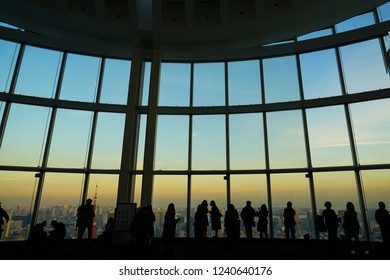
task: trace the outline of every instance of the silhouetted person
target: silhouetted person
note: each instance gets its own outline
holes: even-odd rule
[[[207,229],[209,224],[208,217],[209,210],[208,209],[208,204],[207,200],[203,200],[201,204],[201,210],[203,229],[204,234],[202,235],[205,237],[207,237]]]
[[[218,232],[221,228],[221,216],[222,216],[219,209],[216,205],[215,201],[213,199],[210,203],[211,209],[210,213],[211,221],[211,226],[213,231],[214,229],[215,233],[214,238],[217,238],[218,236]]]
[[[359,223],[357,217],[357,213],[355,210],[354,204],[352,202],[348,202],[346,205],[346,210],[344,213],[344,221],[343,226],[345,234],[347,241],[351,241],[353,238],[355,241],[359,241]]]
[[[264,238],[268,238],[268,213],[269,213],[266,205],[264,204],[262,204],[257,213],[256,213],[259,218],[258,220],[257,229],[260,235],[260,239],[261,237],[262,239],[264,234]]]
[[[1,240],[3,230],[2,227],[4,224],[4,219],[7,224],[9,221],[9,216],[7,212],[1,207],[1,202],[0,205],[0,238]]]
[[[200,203],[197,207],[197,209],[194,215],[194,231],[195,239],[200,240],[202,240],[204,237],[205,239],[205,231],[207,228],[208,224],[207,213],[205,217],[204,210],[204,206],[201,204]]]
[[[82,239],[85,231],[87,228],[88,232],[88,239],[92,239],[92,232],[93,218],[95,217],[95,213],[94,208],[92,204],[92,199],[87,199],[85,204],[77,208],[77,218],[76,227],[78,228],[77,239]]]
[[[246,204],[246,205],[242,210],[240,215],[243,221],[244,226],[245,230],[246,237],[250,239],[251,238],[253,238],[253,232],[252,227],[255,226],[254,217],[256,216],[256,212],[255,211],[252,207],[251,205],[251,201],[247,201]]]
[[[287,207],[285,208],[283,212],[284,222],[285,229],[286,239],[290,239],[290,232],[291,234],[291,239],[295,240],[295,224],[296,226],[295,217],[294,219],[296,211],[292,208],[292,204],[289,200],[289,202],[287,202]]]
[[[57,241],[65,239],[66,233],[66,228],[65,224],[61,222],[56,222],[58,221],[54,220],[51,223],[52,228],[53,226],[53,230],[49,232],[49,238],[52,240]]]
[[[151,205],[149,205],[146,207],[146,211],[147,227],[147,232],[151,240],[154,236],[154,223],[156,219]]]
[[[140,207],[137,212],[134,218],[133,225],[133,231],[136,248],[136,251],[137,255],[142,257],[146,255],[150,241],[150,237],[148,232],[149,228],[148,220],[147,215],[147,207]]]
[[[379,209],[376,210],[375,215],[375,219],[377,222],[379,224],[382,236],[382,239],[384,243],[389,243],[390,241],[390,218],[389,211],[385,209],[386,207],[384,202],[378,202]]]
[[[229,204],[226,212],[225,213],[224,223],[225,229],[226,234],[228,242],[228,247],[229,251],[231,249],[232,241],[239,239],[240,235],[240,218],[238,212],[233,204]]]
[[[46,241],[47,237],[47,234],[45,230],[44,229],[46,226],[46,221],[42,221],[44,222],[38,223],[32,227],[30,234],[29,240],[34,244],[40,244]]]
[[[327,208],[322,212],[322,216],[324,220],[325,227],[328,233],[328,240],[333,242],[337,240],[337,232],[339,225],[339,219],[336,213],[332,208],[331,210],[332,204],[328,201],[323,205]]]
[[[114,230],[115,222],[114,224],[114,219],[115,218],[111,217],[107,220],[104,230],[101,235],[98,236],[99,239],[104,241],[104,242],[108,244],[109,243],[112,241],[112,238]]]
[[[166,254],[170,256],[172,256],[173,252],[173,245],[175,237],[176,231],[176,226],[179,221],[180,220],[176,218],[176,212],[175,207],[173,203],[170,203],[167,208],[164,218],[162,237],[165,243],[166,248]]]

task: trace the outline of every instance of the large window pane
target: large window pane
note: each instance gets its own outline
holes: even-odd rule
[[[0,164],[6,165],[27,166],[33,166],[35,167],[40,165],[46,133],[46,126],[49,115],[50,108],[47,108],[35,106],[12,104],[10,111],[2,144],[0,150]]]
[[[167,206],[172,202],[175,206],[177,217],[180,219],[176,227],[176,237],[186,237],[187,231],[187,176],[157,175],[159,176],[154,176],[154,181],[152,205],[156,217],[155,226],[155,237],[161,237],[163,228],[164,220],[164,216],[166,212]]]
[[[0,41],[0,62],[1,60],[0,67],[0,91],[8,92],[9,90],[10,85],[16,60],[19,51],[20,45],[12,42],[1,40]]]
[[[185,64],[173,63],[161,63],[161,76],[160,87],[159,102],[159,106],[189,106],[190,98],[190,72],[191,66],[189,63]]]
[[[337,63],[334,49],[308,53],[300,55],[301,71],[302,75],[303,87],[305,99],[309,99],[340,95],[341,95],[340,78],[339,76]]]
[[[285,56],[287,57],[282,57],[266,59],[263,60],[264,74],[265,89],[266,103],[282,102],[289,101],[299,100],[300,99],[298,78],[297,73],[296,56]]]
[[[48,166],[55,167],[85,168],[86,158],[87,148],[89,141],[89,134],[91,119],[91,112],[71,110],[58,110],[54,128],[53,136],[49,155]]]
[[[192,144],[192,168],[205,170],[208,169],[226,169],[226,143],[225,120],[225,116],[212,116],[208,115],[206,116],[194,116],[193,121]]]
[[[359,15],[347,20],[340,23],[336,25],[336,29],[337,33],[339,33],[356,29],[375,24],[375,21],[374,16],[372,12],[364,14],[360,15]]]
[[[74,54],[69,54],[67,58],[66,66],[64,75],[60,97],[62,99],[68,100],[90,102],[94,102],[96,98],[97,86],[98,81],[101,58],[94,57]]]
[[[23,240],[27,239],[31,221],[31,209],[34,198],[34,191],[37,184],[37,178],[34,177],[35,173],[29,172],[0,171],[0,189],[1,205],[7,212],[10,218],[9,222],[3,226],[3,231],[1,241]]]
[[[232,202],[238,210],[240,214],[242,210],[246,205],[246,201],[251,201],[251,204],[255,211],[259,211],[260,206],[263,204],[267,205],[268,209],[267,184],[265,175],[251,174],[245,175],[231,175],[230,178],[231,204]],[[241,236],[244,237],[245,235],[245,229],[243,224],[241,221]],[[253,230],[253,237],[259,237],[259,234],[257,230]],[[257,227],[258,217],[255,217],[255,228]]]
[[[127,100],[130,76],[131,62],[126,60],[106,59],[105,64],[104,74],[102,84],[100,103],[123,104],[127,104]]]
[[[238,208],[242,208],[246,205],[246,201],[250,200],[252,203],[252,207],[256,209],[262,205],[260,204],[264,204],[268,205],[267,186],[266,179],[265,175],[253,174],[247,174],[245,175],[230,175],[231,202]]]
[[[332,35],[332,29],[328,28],[330,29],[325,29],[312,32],[301,36],[296,39],[299,41],[301,41],[311,39],[318,38],[320,37]]]
[[[390,170],[370,170],[361,172],[363,185],[364,186],[366,207],[368,212],[369,226],[370,228],[371,240],[376,241],[383,241],[382,238],[380,229],[378,224],[375,219],[375,212],[379,207],[377,202],[384,202],[388,211],[390,207],[390,187],[388,183],[388,178],[390,178]]]
[[[93,205],[95,205],[95,212],[96,230],[94,233],[94,237],[100,235],[104,231],[108,218],[116,216],[114,214],[116,206],[117,195],[118,185],[118,175],[97,174],[91,174],[89,180],[88,193],[87,197],[93,199]]]
[[[194,65],[194,89],[193,106],[220,106],[225,105],[225,78],[224,63],[198,63]]]
[[[15,94],[20,94],[34,96],[49,98],[54,98],[56,89],[57,81],[61,63],[62,53],[50,50],[26,46],[19,74],[15,90]]]
[[[125,116],[123,114],[105,113],[99,113],[98,118],[94,145],[92,163],[92,168],[113,169],[120,169],[122,147],[124,128],[124,121]]]
[[[65,224],[67,231],[67,238],[76,238],[77,234],[76,223],[77,218],[76,216],[78,207],[82,204],[81,199],[84,178],[83,174],[50,173],[46,173],[45,178],[39,212],[37,219],[38,223],[45,221],[47,222],[47,226],[49,227],[52,220],[56,220]]]
[[[307,166],[304,137],[303,132],[303,126],[301,112],[299,111],[286,111],[284,112],[273,112],[267,114],[268,139],[269,145],[270,164],[271,168],[279,168],[302,167]]]
[[[355,93],[386,88],[390,87],[390,80],[385,68],[385,66],[378,39],[372,40],[342,47],[340,49],[346,84],[347,93]]]
[[[379,7],[378,9],[380,20],[381,22],[385,21],[390,20],[390,2],[387,2]]]
[[[176,116],[160,115],[158,118],[157,141],[156,149],[155,166],[156,170],[164,170],[171,169],[182,170],[188,168],[188,137],[189,121],[188,116]]]
[[[307,117],[312,165],[316,167],[319,166],[337,166],[352,165],[352,158],[345,116],[344,107],[342,106],[333,106],[331,107],[319,108],[307,110]]]
[[[332,204],[332,209],[335,211],[339,218],[342,218],[346,209],[346,205],[349,201],[353,203],[358,214],[358,218],[360,223],[360,239],[362,238],[363,230],[363,226],[361,222],[361,214],[358,199],[355,175],[353,171],[346,172],[337,172],[315,173],[313,174],[315,191],[317,210],[320,215],[325,208],[324,203],[329,200]],[[340,226],[338,230],[338,236],[344,235],[340,222]]]
[[[359,158],[360,164],[374,164],[389,163],[390,155],[390,110],[389,112],[390,104],[390,99],[351,104],[350,106],[353,122],[354,132]]]
[[[312,220],[313,215],[312,211],[310,190],[309,187],[309,183],[304,174],[276,174],[271,176],[271,184],[272,202],[274,237],[279,238],[285,238],[283,212],[286,207],[288,201],[292,201],[292,206],[296,212],[295,218],[296,224],[295,228],[296,230],[295,238],[303,238],[305,234],[309,234],[310,238],[314,238],[313,218]]]
[[[202,203],[203,200],[207,200],[210,211],[210,201],[214,200],[222,215],[224,216],[225,211],[227,207],[226,205],[227,201],[226,182],[223,175],[205,175],[203,176],[192,176],[191,185],[191,212],[190,210],[191,219],[190,223],[191,227],[191,236],[194,237],[194,229],[193,225],[194,221],[194,216],[197,206]],[[224,217],[221,217],[222,228],[219,232],[219,236],[224,236],[224,224],[223,226]],[[211,224],[209,220],[207,236],[210,237],[214,234],[211,229]]]
[[[230,157],[230,169],[261,169],[265,168],[264,140],[263,129],[263,119],[262,114],[235,114],[229,116]]]
[[[249,61],[233,62],[228,63],[228,69],[229,101],[229,105],[234,105],[259,104],[262,103],[261,95],[260,78],[260,66],[258,60]]]

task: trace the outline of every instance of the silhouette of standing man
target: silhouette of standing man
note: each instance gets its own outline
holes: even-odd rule
[[[252,207],[251,205],[251,201],[247,201],[246,204],[246,205],[241,212],[241,214],[240,215],[243,221],[245,229],[246,237],[249,239],[253,238],[253,232],[252,227],[255,226],[254,217],[256,216],[256,212],[255,211]]]
[[[334,210],[332,208],[331,210],[332,204],[328,201],[323,205],[327,208],[323,211],[322,215],[324,219],[325,225],[328,232],[328,239],[329,241],[333,241],[337,240],[337,232],[339,225],[339,221],[337,216]]]
[[[0,205],[0,240],[2,235],[3,230],[2,227],[4,223],[4,219],[5,219],[7,224],[9,221],[9,216],[5,210],[1,207],[1,202]]]
[[[384,202],[380,201],[381,202],[378,202],[379,209],[376,210],[375,215],[375,219],[379,225],[380,227],[383,242],[386,243],[390,242],[390,218],[389,211],[384,208],[386,207]]]
[[[292,207],[292,203],[290,201],[288,202],[287,203],[287,207],[285,208],[283,213],[286,239],[290,239],[290,232],[291,234],[291,239],[294,240],[295,238],[295,227],[296,223],[294,217],[296,212],[295,211]]]
[[[80,206],[77,210],[77,219],[76,226],[78,229],[77,239],[82,239],[85,231],[87,228],[88,232],[88,239],[92,239],[92,231],[93,219],[95,216],[94,208],[92,204],[92,199],[87,199],[85,205]]]

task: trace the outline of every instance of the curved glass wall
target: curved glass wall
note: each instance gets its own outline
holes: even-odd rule
[[[284,239],[283,210],[289,200],[296,210],[297,238],[326,238],[326,234],[316,232],[315,217],[323,211],[325,201],[330,200],[340,219],[348,201],[354,202],[359,216],[361,240],[381,241],[380,231],[375,219],[375,211],[380,200],[390,205],[388,181],[390,165],[390,128],[389,124],[390,80],[383,57],[387,36],[364,41],[340,46],[239,61],[187,62],[139,61],[74,54],[0,40],[0,118],[0,194],[2,206],[11,215],[1,240],[25,240],[32,224],[55,219],[64,222],[68,229],[68,238],[75,238],[76,209],[86,197],[92,198],[96,207],[96,236],[101,233],[108,218],[113,216],[122,184],[121,175],[130,178],[128,197],[119,197],[121,201],[152,205],[156,213],[155,235],[161,237],[164,214],[168,204],[174,202],[179,220],[176,237],[192,237],[194,213],[199,202],[214,200],[224,216],[227,205],[232,202],[240,212],[248,199],[256,210],[264,203],[270,209],[269,236]],[[333,27],[299,37],[296,41],[316,38],[376,24],[375,19],[388,20],[387,4],[379,9],[379,18],[375,12],[362,15]],[[218,233],[224,237],[224,229]]]

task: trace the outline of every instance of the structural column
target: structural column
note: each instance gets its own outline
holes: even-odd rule
[[[146,206],[152,203],[153,185],[153,174],[155,155],[156,134],[157,128],[157,118],[158,112],[157,108],[158,104],[159,84],[160,79],[161,59],[161,50],[154,50],[153,55],[151,69],[150,83],[149,92],[148,109],[146,129],[145,144],[145,149],[143,175],[141,198],[141,206]]]
[[[117,199],[117,203],[129,203],[134,201],[135,177],[136,162],[138,139],[140,117],[137,108],[140,102],[140,96],[142,91],[144,67],[144,61],[142,53],[139,49],[134,49],[133,52],[130,81],[129,82],[129,88],[126,113],[124,135],[123,139],[121,169],[120,169],[118,189]]]

